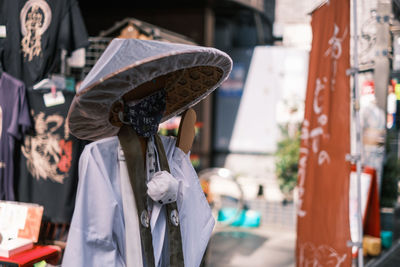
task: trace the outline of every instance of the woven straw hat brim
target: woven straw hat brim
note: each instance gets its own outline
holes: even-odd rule
[[[117,135],[120,129],[110,123],[109,116],[112,105],[126,94],[143,84],[164,75],[169,75],[165,87],[167,91],[167,105],[162,122],[193,106],[210,94],[215,89],[228,77],[232,67],[232,62],[228,55],[216,49],[193,46],[187,46],[177,45],[174,51],[174,46],[168,43],[169,51],[139,60],[118,69],[91,83],[86,81],[87,86],[78,91],[71,105],[67,119],[70,130],[73,135],[81,139],[94,141],[99,139]],[[98,64],[107,64],[110,60],[99,60]],[[96,72],[102,72],[98,65],[93,68]],[[152,46],[155,41],[146,41],[140,40],[140,42],[150,42]],[[135,54],[141,51],[130,51]],[[165,45],[159,41],[157,45]],[[89,73],[88,77],[94,77]],[[143,46],[147,44],[139,43]]]

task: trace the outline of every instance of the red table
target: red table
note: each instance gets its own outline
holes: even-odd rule
[[[61,256],[61,249],[55,246],[43,246],[35,245],[33,248],[14,255],[8,258],[0,257],[0,267],[29,267],[34,265],[32,264],[39,262],[43,260],[50,264],[56,265],[59,261]]]

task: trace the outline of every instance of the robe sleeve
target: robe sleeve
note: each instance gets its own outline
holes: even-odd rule
[[[81,156],[79,166],[79,181],[76,201],[74,213],[68,237],[67,244],[63,259],[62,266],[68,267],[72,266],[76,267],[83,266],[125,266],[123,247],[124,242],[123,227],[123,219],[113,186],[112,179],[116,177],[108,177],[110,172],[107,168],[107,162],[103,159],[104,152],[95,146],[90,146],[94,143],[86,147]]]
[[[174,151],[170,163],[171,174],[180,182],[177,203],[178,207],[184,255],[185,267],[198,267],[200,264],[213,230],[215,223],[214,217],[212,215],[211,210],[200,184],[197,174],[192,165],[189,157],[189,153],[185,154],[181,149],[174,147]]]

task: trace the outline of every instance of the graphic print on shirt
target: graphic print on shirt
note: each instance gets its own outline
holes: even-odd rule
[[[2,112],[3,114],[2,109],[0,105],[0,141],[2,137],[2,129],[3,117]],[[0,168],[5,168],[5,162],[0,161]]]
[[[72,156],[72,141],[59,140],[60,151],[60,159],[58,164],[57,165],[58,169],[62,172],[67,173],[69,170],[71,166]]]
[[[50,24],[52,16],[52,13],[50,8],[46,1],[42,0],[28,0],[25,4],[21,11],[20,15],[21,31],[22,35],[24,36],[21,42],[21,48],[24,55],[24,59],[31,62],[34,56],[40,56],[42,52],[42,37],[43,33],[47,30]]]
[[[41,179],[47,180],[48,179],[60,183],[68,176],[68,172],[71,166],[72,154],[72,140],[66,141],[68,136],[64,136],[64,140],[55,132],[64,124],[64,118],[58,114],[46,116],[41,112],[34,116],[36,136],[26,136],[24,146],[21,147],[23,153],[26,158],[27,169],[34,178],[38,180]]]

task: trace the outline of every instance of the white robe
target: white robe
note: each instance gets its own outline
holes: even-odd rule
[[[86,146],[80,158],[79,171],[79,181],[75,208],[64,255],[62,265],[66,267],[91,266],[126,266],[126,238],[133,240],[140,240],[140,236],[131,233],[138,233],[138,231],[129,231],[133,236],[126,236],[121,187],[121,174],[118,159],[118,148],[119,144],[118,137],[110,137],[92,143]],[[177,202],[179,214],[185,267],[199,267],[213,229],[215,221],[201,187],[196,173],[192,166],[188,155],[175,146],[175,138],[161,136],[170,168],[171,174],[180,182]],[[157,205],[153,210],[151,222],[155,258],[159,254],[155,251],[161,251],[163,241],[156,237],[166,233],[163,229],[153,224],[165,223],[165,216],[158,216],[165,213],[158,211]],[[141,255],[141,248],[137,247],[138,251],[135,255]],[[122,169],[122,175],[127,172]]]

